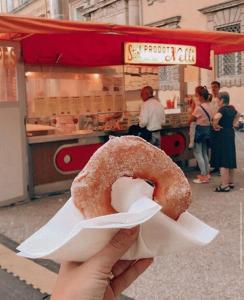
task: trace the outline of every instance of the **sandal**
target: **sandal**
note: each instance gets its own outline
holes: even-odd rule
[[[234,189],[235,187],[234,183],[229,183],[229,185],[230,189]]]
[[[230,191],[230,187],[229,186],[223,187],[221,185],[219,186],[215,189],[215,192],[229,192]]]

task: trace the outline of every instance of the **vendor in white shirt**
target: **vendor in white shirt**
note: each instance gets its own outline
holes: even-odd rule
[[[162,127],[162,126],[165,122],[165,114],[163,106],[159,101],[158,99],[153,96],[153,88],[150,86],[145,86],[141,91],[141,97],[143,101],[139,117],[139,126],[142,128],[146,127],[148,130],[152,132],[152,143],[156,145],[156,146],[160,146],[160,131]]]

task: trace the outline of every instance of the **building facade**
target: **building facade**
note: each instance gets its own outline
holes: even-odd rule
[[[68,1],[64,0],[0,0],[0,11],[2,12],[19,15],[24,15],[40,17],[48,17],[60,19],[68,19],[69,15],[68,6]]]
[[[70,0],[69,3],[70,19],[76,20],[89,21],[110,23],[123,24],[135,25],[139,25],[139,0]]]
[[[104,22],[111,23],[122,24],[139,25],[139,0],[0,0],[0,12],[14,14],[42,17],[48,17],[62,19],[68,19],[84,21]]]
[[[48,1],[42,0],[31,1],[29,0],[15,0],[11,1],[7,0],[1,0],[1,8],[2,12],[5,12],[11,14],[16,14],[33,16],[42,17],[47,17],[49,14],[49,5]]]
[[[187,28],[205,30],[212,30],[236,32],[244,32],[244,0],[233,0],[229,1],[217,0],[141,0],[0,0],[0,11],[16,14],[65,19],[122,24],[153,26],[163,28]],[[184,71],[185,72],[186,84],[186,93],[192,94],[196,85],[201,84],[209,86],[211,81],[215,79],[221,83],[222,89],[230,92],[232,101],[240,111],[244,113],[244,99],[241,99],[241,95],[244,95],[244,53],[234,53],[230,54],[217,56],[212,59],[212,65],[213,71],[207,71],[205,70],[197,71],[189,67],[183,70],[176,66],[170,67],[164,67],[160,69],[161,84],[160,88],[164,93],[161,97],[172,97],[179,94],[179,79]],[[196,75],[194,80],[192,74]]]
[[[142,0],[141,5],[141,14],[140,19],[143,25],[149,26],[177,28],[184,28],[204,30],[211,30],[237,32],[244,32],[244,0],[233,0],[229,1],[211,0],[174,0],[172,5],[172,0]],[[244,95],[244,52],[215,56],[212,62],[213,71],[202,70],[199,74],[198,83],[209,86],[212,80],[216,79],[221,83],[222,89],[230,93],[232,102],[240,111],[244,113],[244,99],[242,95]],[[166,67],[162,72],[162,78],[165,79],[165,84],[162,88],[166,92],[171,90],[173,94],[177,88],[177,78],[179,71],[174,67]],[[197,79],[193,84],[187,82],[189,94],[193,92],[193,88],[197,83]],[[190,78],[192,76],[186,76]]]

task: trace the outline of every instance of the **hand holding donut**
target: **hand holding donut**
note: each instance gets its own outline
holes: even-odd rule
[[[65,300],[69,299],[76,300],[91,300],[115,300],[121,293],[125,289],[141,274],[149,267],[153,260],[151,258],[134,261],[121,261],[119,260],[137,239],[139,230],[137,227],[127,230],[120,230],[113,238],[106,247],[93,257],[84,263],[66,263],[62,264],[60,270],[57,281],[51,300]],[[111,275],[115,276],[111,279]]]

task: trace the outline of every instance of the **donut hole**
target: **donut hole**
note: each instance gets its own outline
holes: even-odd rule
[[[145,180],[146,184],[147,183],[151,186],[155,188],[155,183],[153,181],[149,180]]]
[[[114,182],[112,186],[111,197],[111,204],[114,210],[118,212],[128,212],[130,208],[135,202],[144,198],[153,199],[153,192],[154,188],[144,180],[142,179],[122,176]]]

